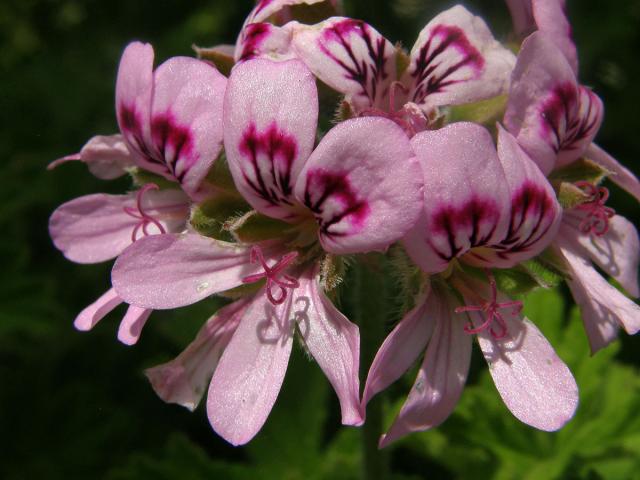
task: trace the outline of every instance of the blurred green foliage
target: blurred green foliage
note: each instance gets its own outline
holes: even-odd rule
[[[295,354],[276,408],[259,436],[248,447],[233,449],[211,431],[202,407],[194,414],[157,400],[142,374],[143,369],[175,356],[220,303],[213,300],[173,312],[154,314],[138,346],[129,349],[114,340],[119,309],[88,334],[72,330],[73,317],[107,288],[110,265],[80,266],[66,261],[52,246],[45,226],[54,207],[77,196],[100,191],[115,192],[128,188],[127,180],[106,183],[91,177],[81,164],[69,164],[49,173],[44,168],[52,159],[77,151],[92,134],[116,132],[113,102],[115,74],[120,53],[130,39],[152,41],[159,61],[173,55],[191,55],[191,43],[207,46],[234,41],[251,2],[190,1],[6,0],[0,3],[0,108],[1,206],[0,210],[2,274],[0,283],[0,479],[146,479],[252,478],[268,479],[357,478],[360,467],[358,430],[340,427],[337,402],[319,369],[300,352]],[[534,431],[515,420],[501,403],[486,371],[474,362],[470,383],[454,415],[440,429],[410,437],[391,448],[394,478],[599,479],[640,478],[640,422],[639,338],[629,338],[590,358],[578,317],[559,294],[542,292],[526,300],[530,317],[537,322],[575,373],[581,389],[581,405],[575,419],[561,432],[550,434]],[[640,149],[637,138],[640,66],[636,59],[640,33],[640,0],[611,3],[594,0],[568,1],[580,53],[582,79],[603,97],[608,112],[598,142],[634,170],[640,173]],[[372,23],[387,36],[410,47],[419,29],[435,14],[455,2],[346,0],[347,12]],[[501,0],[466,1],[468,7],[486,17],[498,37],[507,38],[510,20]],[[613,190],[613,206],[637,224],[640,210],[622,191]],[[408,391],[411,378],[391,388],[391,397],[399,399]]]

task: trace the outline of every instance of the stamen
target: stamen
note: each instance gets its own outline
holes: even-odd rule
[[[130,216],[141,221],[134,227],[131,236],[132,243],[138,239],[138,232],[142,229],[143,236],[147,236],[151,234],[148,229],[148,225],[152,224],[159,230],[161,234],[167,233],[162,224],[156,219],[145,211],[142,205],[143,195],[150,190],[159,190],[158,184],[148,183],[138,190],[136,196],[136,208],[126,206],[123,207],[123,211]]]
[[[269,300],[273,305],[277,305],[282,304],[285,300],[289,289],[293,290],[299,287],[298,280],[286,274],[282,273],[297,257],[298,253],[294,251],[283,256],[273,267],[269,267],[266,262],[259,246],[255,245],[251,247],[250,256],[250,263],[260,263],[264,272],[247,276],[242,279],[243,283],[252,283],[265,278],[266,280],[266,293]],[[274,287],[278,287],[280,291],[278,296],[275,296],[273,292]]]
[[[579,181],[574,184],[583,190],[589,197],[589,201],[579,205],[575,208],[586,212],[586,215],[579,225],[579,229],[584,233],[601,236],[607,233],[609,229],[609,219],[615,215],[615,210],[604,205],[609,197],[609,192],[607,188],[603,187],[598,187],[592,183],[585,181]]]
[[[496,339],[504,338],[508,332],[507,325],[502,315],[499,310],[507,308],[513,308],[512,313],[514,315],[519,314],[523,307],[522,301],[497,302],[497,288],[495,279],[492,273],[486,269],[492,297],[490,301],[482,300],[480,305],[475,305],[459,307],[455,309],[455,313],[472,312],[483,312],[485,315],[485,322],[480,326],[475,328],[470,324],[464,326],[464,331],[469,334],[476,334],[485,330],[489,329],[490,334]],[[494,327],[496,323],[499,328],[497,331]]]
[[[396,80],[391,83],[389,93],[389,112],[393,114],[396,113],[396,106],[395,99],[397,90],[400,89],[404,93],[408,95],[409,89],[399,81]]]

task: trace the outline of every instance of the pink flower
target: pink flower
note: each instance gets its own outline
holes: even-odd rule
[[[193,198],[199,199],[208,192],[202,182],[222,149],[222,103],[227,79],[207,62],[185,57],[173,57],[153,71],[154,52],[151,45],[135,42],[126,47],[120,62],[116,87],[116,109],[119,127],[137,166],[179,183],[182,189]]]
[[[552,174],[556,168],[565,166],[584,156],[600,165],[605,172],[610,172],[612,180],[640,200],[640,183],[632,173],[592,142],[601,124],[603,111],[602,103],[591,91],[579,84],[563,53],[556,46],[548,35],[539,32],[531,35],[523,44],[514,73],[510,97],[505,116],[505,124],[545,173]],[[614,278],[636,299],[640,294],[637,281],[639,257],[638,235],[632,224],[605,205],[609,190],[586,182],[578,182],[576,186],[583,188],[588,200],[566,212],[556,245],[562,257],[566,260],[571,278],[567,282],[580,308],[592,351],[595,352],[615,339],[620,324],[629,334],[635,334],[640,328],[640,307],[613,287],[592,267],[593,262]]]
[[[144,236],[184,230],[189,209],[187,197],[179,190],[158,190],[156,185],[148,184],[139,190],[125,195],[92,194],[72,200],[58,207],[51,216],[49,223],[49,231],[55,245],[71,261],[85,264],[98,263],[116,258],[131,243]],[[84,309],[76,318],[74,324],[77,329],[85,331],[92,329],[101,319],[123,302],[122,298],[111,288],[95,302]],[[143,327],[152,310],[130,305],[120,325],[118,336],[119,340],[128,345],[136,343]]]
[[[578,402],[577,387],[571,373],[536,327],[520,315],[521,303],[511,300],[498,291],[492,273],[487,269],[488,282],[480,279],[466,265],[494,268],[509,267],[538,254],[553,240],[560,222],[561,210],[550,185],[508,132],[499,127],[497,152],[489,133],[479,125],[458,122],[436,131],[421,132],[412,139],[413,148],[423,168],[425,184],[423,212],[417,224],[404,241],[407,252],[423,271],[432,274],[428,290],[417,299],[415,308],[405,315],[381,346],[369,372],[363,396],[363,403],[395,381],[410,367],[426,347],[423,363],[406,402],[380,445],[384,446],[408,433],[432,428],[445,420],[456,404],[466,380],[471,350],[471,334],[477,334],[480,347],[490,366],[490,373],[505,404],[518,419],[541,430],[556,430],[572,417]]]
[[[473,102],[505,93],[508,89],[509,77],[515,61],[513,54],[497,42],[482,19],[473,15],[461,6],[455,6],[432,19],[420,33],[410,53],[406,71],[397,71],[398,57],[402,55],[387,39],[366,23],[348,18],[334,17],[314,26],[294,25],[292,48],[299,58],[305,62],[318,78],[345,96],[355,112],[370,115],[376,113],[396,120],[411,134],[424,129],[436,107]]]
[[[336,390],[342,406],[343,424],[361,424],[358,372],[359,340],[358,329],[333,306],[320,285],[319,264],[326,254],[345,254],[385,249],[406,234],[419,215],[422,185],[419,167],[407,137],[395,123],[383,118],[358,118],[338,124],[326,134],[314,150],[318,111],[317,92],[313,75],[301,62],[254,59],[237,65],[230,76],[225,96],[224,137],[226,155],[236,186],[251,206],[263,215],[283,221],[282,237],[254,245],[230,244],[193,234],[165,234],[140,240],[126,250],[116,261],[111,278],[117,291],[126,301],[144,308],[173,308],[199,301],[212,294],[264,279],[266,285],[250,299],[235,331],[214,372],[209,389],[207,409],[213,429],[234,445],[246,443],[258,432],[270,412],[282,384],[296,330]]]

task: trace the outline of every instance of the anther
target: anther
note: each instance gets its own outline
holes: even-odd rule
[[[283,271],[297,258],[298,253],[294,251],[285,255],[273,266],[269,267],[266,262],[259,246],[255,245],[251,248],[250,255],[250,263],[260,263],[264,272],[247,276],[242,279],[243,283],[252,283],[265,278],[266,280],[266,293],[269,300],[273,305],[277,305],[282,304],[285,300],[289,289],[292,290],[299,287],[299,283],[297,279],[283,273]],[[279,288],[279,295],[274,295],[273,291],[274,287]]]
[[[482,300],[479,305],[475,305],[459,307],[455,309],[455,313],[474,312],[482,312],[485,316],[485,321],[479,326],[475,328],[469,324],[464,326],[464,331],[469,334],[476,334],[488,329],[490,333],[494,338],[499,339],[504,338],[508,332],[507,325],[502,315],[499,310],[509,308],[513,308],[511,314],[516,315],[522,310],[523,306],[522,301],[497,302],[497,288],[494,276],[487,270],[486,272],[491,290],[492,297],[490,301]],[[494,328],[497,323],[498,329]]]
[[[136,207],[123,206],[123,211],[130,216],[141,221],[134,227],[131,236],[132,243],[138,239],[138,233],[141,229],[144,236],[150,235],[148,228],[150,224],[154,225],[159,231],[163,235],[166,231],[162,224],[156,219],[145,211],[142,205],[143,195],[150,190],[159,190],[158,184],[148,183],[138,190],[136,196]]]
[[[589,201],[579,205],[576,208],[587,213],[579,225],[579,229],[584,233],[589,233],[597,236],[601,236],[607,233],[609,229],[609,219],[615,215],[615,210],[604,205],[609,197],[609,192],[607,188],[603,187],[598,187],[592,183],[585,181],[579,181],[574,184],[583,190],[589,197]]]

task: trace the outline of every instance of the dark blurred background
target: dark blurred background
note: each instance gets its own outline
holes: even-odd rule
[[[340,427],[336,402],[318,368],[297,351],[275,411],[263,431],[249,447],[232,448],[212,432],[202,408],[193,413],[158,400],[142,374],[143,369],[176,356],[216,307],[214,300],[175,312],[155,313],[136,347],[121,346],[115,339],[119,309],[89,333],[76,332],[71,324],[76,314],[106,290],[110,265],[82,266],[69,263],[53,247],[47,233],[47,219],[56,206],[78,196],[95,192],[120,192],[129,187],[126,179],[108,183],[93,178],[81,163],[65,165],[49,173],[44,167],[55,158],[78,151],[91,135],[115,133],[114,88],[118,59],[127,42],[137,39],[153,43],[158,63],[172,55],[192,55],[191,44],[206,46],[233,42],[252,2],[191,1],[3,0],[0,4],[0,177],[2,201],[0,211],[0,479],[266,478],[358,478],[360,461],[357,430]],[[640,339],[628,337],[590,360],[579,321],[560,295],[540,293],[530,304],[530,315],[539,323],[574,371],[581,388],[581,408],[575,420],[559,434],[542,434],[518,423],[500,403],[485,371],[475,369],[459,408],[441,429],[411,437],[390,451],[394,478],[640,478],[640,427],[636,413],[640,407]],[[581,80],[603,98],[607,114],[597,142],[640,175],[639,90],[640,1],[569,0],[569,10],[580,55]],[[409,49],[422,26],[434,15],[455,2],[404,0],[345,0],[348,14],[370,22],[391,40],[400,40]],[[497,37],[506,40],[511,22],[501,0],[470,0],[463,3],[486,19]],[[638,203],[613,187],[611,206],[637,224],[640,217]],[[411,379],[392,390],[398,399],[406,392]],[[391,412],[397,402],[388,401]]]

